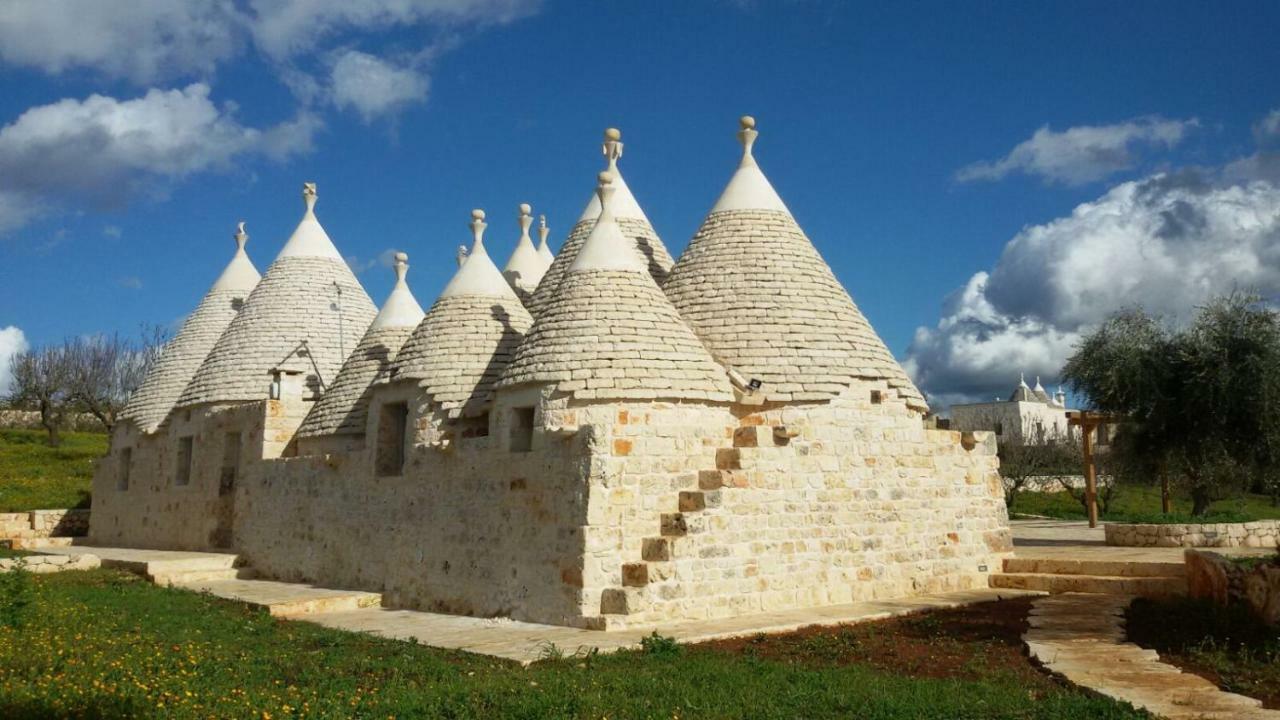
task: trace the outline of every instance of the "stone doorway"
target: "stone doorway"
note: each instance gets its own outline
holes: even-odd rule
[[[210,538],[210,545],[215,548],[223,549],[232,547],[235,503],[235,488],[240,466],[240,455],[242,440],[240,432],[227,432],[224,437],[222,460],[219,477],[216,503],[215,518],[216,523]]]

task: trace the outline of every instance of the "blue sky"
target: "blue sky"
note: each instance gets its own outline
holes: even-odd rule
[[[547,215],[557,244],[582,209],[601,164],[598,141],[605,126],[622,128],[627,181],[673,254],[682,250],[737,163],[736,118],[752,113],[761,132],[755,153],[780,194],[886,342],[938,404],[1005,392],[1021,370],[1051,380],[1077,337],[1113,309],[1137,303],[1179,319],[1207,296],[1235,287],[1280,290],[1280,90],[1276,3],[1012,3],[676,2],[526,3],[509,0],[358,0],[118,3],[0,0],[0,350],[103,331],[133,331],[141,322],[176,323],[193,307],[231,254],[235,221],[248,221],[250,255],[264,271],[300,216],[302,181],[318,182],[320,218],[377,303],[393,279],[379,258],[394,249],[410,253],[410,283],[425,306],[447,282],[473,206],[489,212],[491,248],[501,256],[514,245],[519,202]]]

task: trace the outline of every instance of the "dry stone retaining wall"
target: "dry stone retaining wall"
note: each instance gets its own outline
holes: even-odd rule
[[[81,570],[94,569],[100,567],[100,560],[97,556],[89,554],[80,554],[75,556],[65,555],[33,555],[16,558],[0,559],[0,572],[7,572],[18,567],[22,568],[29,572],[40,574],[58,572],[66,570]]]
[[[1244,547],[1275,548],[1280,540],[1280,520],[1262,520],[1245,523],[1199,523],[1145,524],[1105,523],[1105,544],[1114,546],[1205,547]]]

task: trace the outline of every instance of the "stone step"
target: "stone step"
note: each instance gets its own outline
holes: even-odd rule
[[[77,538],[69,537],[49,537],[41,538],[11,539],[11,545],[14,549],[35,550],[54,548],[64,548],[72,546]]]
[[[1028,558],[1013,557],[1004,559],[1003,568],[1005,573],[1022,573],[1132,577],[1185,577],[1186,573],[1185,563],[1180,560],[1174,561],[1127,561],[1060,559],[1056,558]]]
[[[242,567],[238,568],[182,571],[173,573],[152,575],[150,578],[154,584],[165,586],[186,586],[194,583],[241,579],[251,579],[256,577],[257,573],[250,568]]]
[[[288,618],[377,607],[381,607],[381,594],[373,592],[324,588],[298,583],[288,583],[266,580],[242,579],[222,579],[192,581],[176,583],[172,586],[211,594],[223,598],[237,601],[268,611],[272,616]]]
[[[989,576],[989,586],[994,588],[1041,591],[1053,594],[1066,593],[1085,593],[1155,597],[1186,594],[1186,580],[1180,577],[1132,577],[1035,573],[997,573]]]
[[[607,588],[601,594],[601,615],[627,615],[641,612],[649,606],[643,588],[625,587]]]

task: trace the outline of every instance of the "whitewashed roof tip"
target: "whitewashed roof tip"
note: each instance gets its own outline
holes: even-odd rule
[[[314,208],[318,198],[317,187],[314,182],[305,182],[303,188],[303,195],[305,210],[303,217],[276,259],[299,256],[317,257],[329,257],[345,261],[315,215]]]
[[[732,210],[773,210],[790,213],[788,209],[758,166],[753,154],[753,146],[759,134],[755,128],[756,122],[752,116],[743,116],[740,120],[741,128],[737,136],[743,147],[743,152],[739,167],[711,211],[716,212]]]
[[[539,215],[539,243],[537,249],[539,255],[548,269],[554,260],[554,254],[551,250],[548,243],[549,230],[545,215]]]
[[[245,230],[245,221],[240,221],[237,225],[237,230],[234,236],[237,248],[231,260],[210,289],[212,291],[243,291],[245,296],[255,286],[260,279],[260,274],[250,260],[245,250],[245,246],[249,237]]]
[[[463,259],[458,270],[442,292],[439,297],[450,297],[466,295],[490,296],[517,299],[514,292],[488,254],[483,241],[483,236],[487,225],[484,221],[485,215],[483,210],[477,209],[472,211],[472,220],[470,224],[473,235],[473,246]]]
[[[517,290],[530,292],[535,288],[548,268],[532,241],[529,232],[533,221],[530,205],[526,203],[519,206],[518,223],[522,232],[517,241],[516,246],[503,271],[504,276]]]
[[[588,270],[626,270],[647,271],[634,242],[624,236],[615,219],[613,206],[617,191],[613,184],[615,176],[608,171],[599,173],[597,192],[602,210],[593,228],[567,272],[572,273]]]
[[[421,320],[425,313],[406,283],[406,276],[408,268],[408,255],[403,252],[397,252],[394,257],[393,269],[396,277],[396,282],[378,314],[371,325],[371,330],[392,327],[415,327]]]

